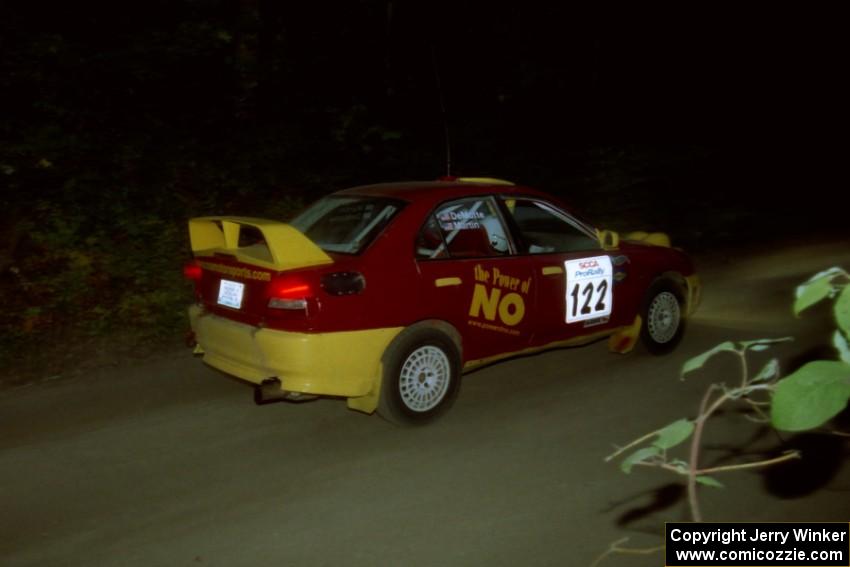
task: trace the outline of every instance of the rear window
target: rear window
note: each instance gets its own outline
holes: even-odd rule
[[[370,197],[337,197],[331,196],[317,201],[289,223],[305,234],[308,238],[325,251],[349,254],[358,254],[368,246],[371,242],[389,223],[402,206],[400,202],[391,199]]]

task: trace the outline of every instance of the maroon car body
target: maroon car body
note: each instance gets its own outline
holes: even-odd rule
[[[192,314],[193,327],[211,364],[291,399],[308,394],[345,396],[353,408],[369,411],[376,409],[394,421],[423,422],[444,410],[454,398],[462,371],[505,357],[560,346],[579,344],[608,336],[611,351],[628,352],[640,337],[652,353],[671,351],[681,336],[685,320],[699,302],[699,282],[690,259],[661,233],[623,235],[597,229],[553,195],[493,179],[445,179],[440,181],[391,183],[363,186],[337,192],[314,204],[285,227],[298,232],[298,246],[282,244],[277,249],[304,248],[307,260],[262,262],[263,255],[248,252],[266,244],[274,257],[274,230],[283,230],[283,223],[253,219],[197,219],[226,233],[225,224],[237,224],[238,242],[211,248],[193,235],[197,303]],[[198,322],[222,319],[248,330],[283,333],[287,340],[334,336],[355,339],[366,359],[358,373],[375,374],[353,389],[322,385],[335,380],[287,380],[286,369],[262,362],[270,356],[258,353],[255,360],[225,361],[222,335]],[[240,289],[238,307],[228,295],[230,287]],[[289,342],[263,348],[291,349]]]

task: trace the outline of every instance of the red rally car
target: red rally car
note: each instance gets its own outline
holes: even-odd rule
[[[211,366],[254,384],[258,403],[280,399],[301,400],[321,396],[345,397],[349,407],[402,423],[425,422],[442,412],[456,399],[462,372],[505,357],[608,338],[609,349],[621,353],[631,351],[639,337],[649,351],[658,355],[672,350],[681,339],[685,320],[699,303],[700,283],[689,258],[660,233],[623,235],[593,227],[550,195],[496,179],[448,178],[433,182],[405,182],[361,186],[335,193],[316,202],[290,222],[238,217],[203,217],[188,221],[194,262],[186,266],[185,275],[194,281],[196,302],[188,309],[196,351]]]

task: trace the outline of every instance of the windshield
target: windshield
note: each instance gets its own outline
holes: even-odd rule
[[[305,234],[308,238],[325,251],[349,254],[359,254],[379,234],[401,207],[399,202],[384,198],[368,197],[335,197],[331,196],[317,201],[289,223]]]

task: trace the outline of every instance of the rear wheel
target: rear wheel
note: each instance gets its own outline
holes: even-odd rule
[[[660,279],[651,285],[646,295],[642,311],[643,323],[641,330],[641,339],[649,352],[658,355],[669,353],[677,346],[683,336],[684,328],[684,321],[682,317],[683,296],[680,288],[671,281],[666,279]]]
[[[453,402],[459,389],[460,357],[457,347],[451,339],[441,332],[432,328],[419,328],[401,335],[388,349],[384,357],[381,393],[378,408],[379,415],[392,422],[406,425],[426,423],[445,411]]]

